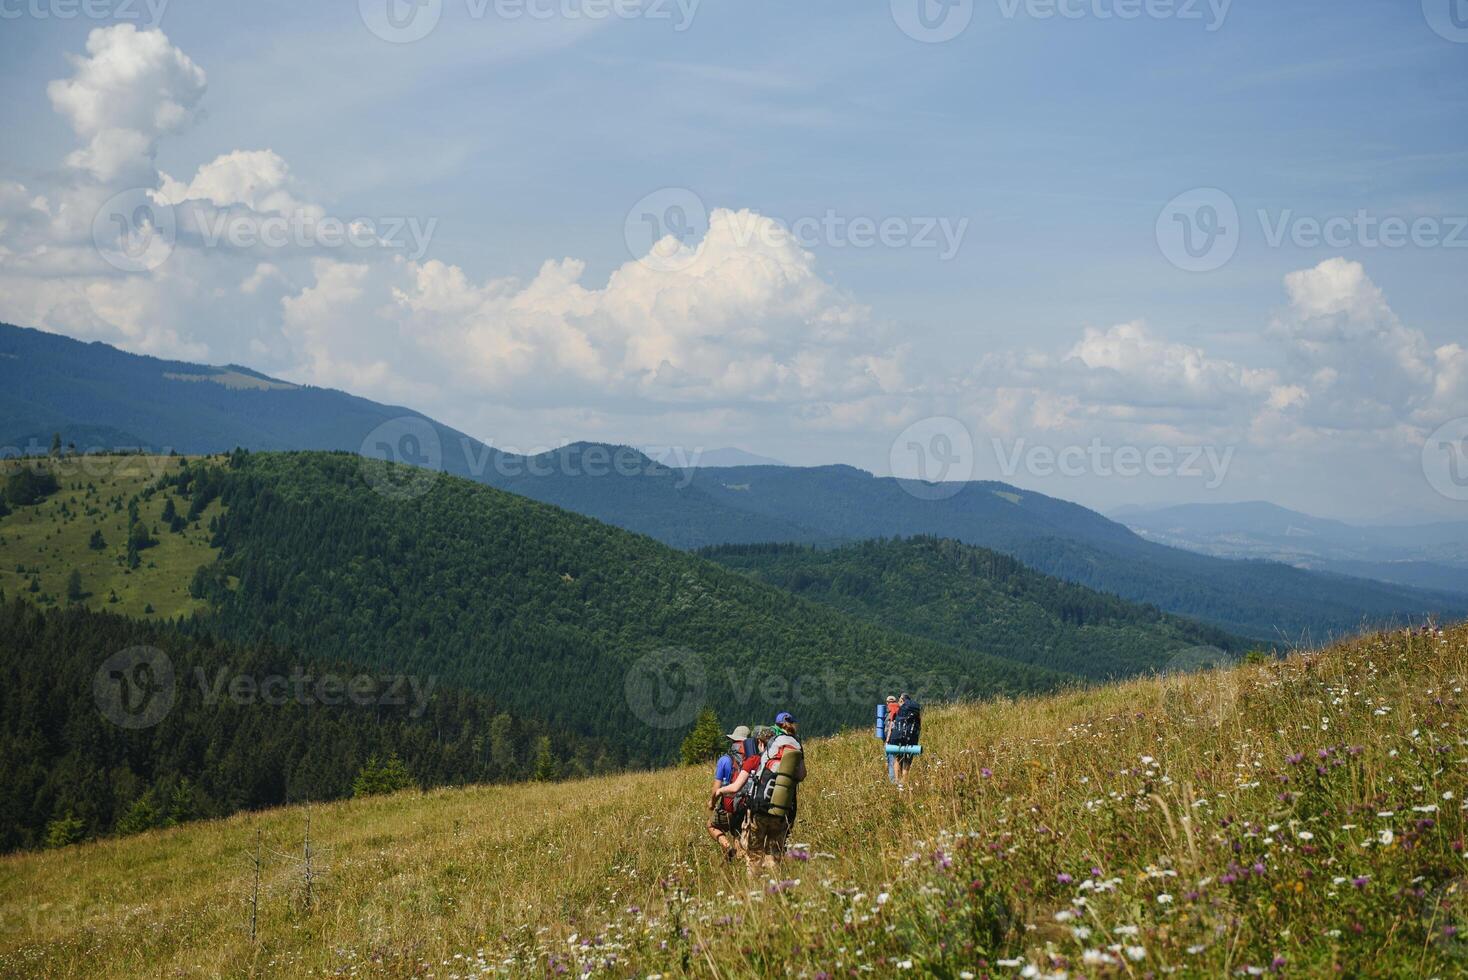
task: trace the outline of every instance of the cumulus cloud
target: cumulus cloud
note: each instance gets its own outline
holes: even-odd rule
[[[307,204],[296,197],[296,183],[285,160],[273,150],[235,150],[201,166],[187,184],[160,172],[161,186],[156,196],[161,203],[177,205],[189,201],[204,201],[221,208],[239,205],[261,214],[288,214],[302,212],[318,218],[324,211],[317,205]]]
[[[546,261],[528,282],[505,278],[476,284],[462,269],[436,261],[406,264],[404,282],[392,289],[396,318],[421,347],[451,352],[442,365],[466,383],[481,383],[502,391],[559,382],[658,401],[795,400],[859,396],[902,386],[901,353],[883,341],[867,310],[820,277],[813,257],[767,219],[752,212],[715,209],[690,262],[671,269],[655,262],[629,261],[614,271],[602,288],[584,285],[585,263],[571,259]],[[749,227],[762,225],[762,234],[746,234]]]
[[[193,120],[207,85],[206,74],[157,29],[141,31],[129,23],[92,30],[88,37],[85,57],[72,57],[73,77],[51,81],[47,91],[52,104],[87,144],[67,157],[68,166],[88,172],[100,181],[135,180],[141,185],[153,177],[152,164],[159,138],[182,129]]]
[[[1023,350],[984,357],[965,381],[967,410],[988,429],[1005,434],[1108,432],[1113,438],[1175,443],[1244,444],[1259,452],[1312,448],[1337,454],[1353,450],[1407,452],[1434,426],[1468,409],[1468,352],[1455,343],[1433,349],[1422,332],[1403,324],[1361,264],[1338,258],[1286,275],[1283,284],[1288,303],[1266,328],[1277,358],[1252,366],[1212,355],[1202,347],[1169,339],[1140,321],[1086,331],[1068,350]]]

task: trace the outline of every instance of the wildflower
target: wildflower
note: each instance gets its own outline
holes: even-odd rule
[[[1394,841],[1394,833],[1389,827],[1379,832],[1378,837],[1379,843],[1384,846],[1391,846]]]
[[[1070,884],[1073,880],[1072,876],[1064,872],[1062,872],[1057,875],[1057,882],[1061,884]]]
[[[1173,895],[1166,893],[1161,893],[1156,896],[1156,901],[1160,904],[1166,905],[1172,903],[1173,899]]]
[[[981,768],[980,773],[981,777],[986,779],[991,778],[992,772],[989,768],[985,767],[986,768]]]
[[[1369,876],[1363,875],[1355,877],[1352,881],[1353,885],[1357,888],[1364,888],[1369,881]]]
[[[1140,946],[1126,946],[1125,951],[1129,959],[1135,962],[1143,960],[1146,954],[1145,948]]]
[[[1297,834],[1298,839],[1305,841],[1313,840],[1314,834],[1308,831],[1302,831]]]

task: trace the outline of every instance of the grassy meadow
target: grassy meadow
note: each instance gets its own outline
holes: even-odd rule
[[[21,595],[43,607],[67,602],[67,580],[74,569],[81,573],[85,606],[142,618],[187,616],[205,607],[186,591],[195,569],[214,559],[209,544],[208,520],[220,511],[217,502],[179,533],[170,533],[162,517],[167,495],[160,493],[141,500],[142,493],[162,476],[175,472],[183,464],[183,457],[127,455],[94,455],[47,461],[45,465],[55,474],[62,489],[37,505],[12,508],[12,514],[0,518],[0,590],[10,597]],[[139,519],[155,531],[156,545],[140,552],[141,564],[136,570],[127,568],[128,501],[139,497]],[[18,467],[37,463],[5,459],[0,462],[0,485]],[[101,531],[104,547],[96,549],[90,546],[94,531]]]
[[[862,731],[812,743],[794,850],[773,880],[725,864],[702,830],[707,771],[688,768],[564,783],[417,792],[254,814],[0,859],[0,976],[356,976],[835,977],[1462,976],[1468,968],[1468,863],[1463,856],[1468,765],[1463,687],[1468,674],[1468,628],[1436,636],[1377,635],[1283,661],[1077,691],[1041,699],[930,709],[908,791],[889,787],[873,737]],[[314,876],[308,900],[304,855],[308,818]],[[262,858],[258,893],[251,859],[258,844]]]

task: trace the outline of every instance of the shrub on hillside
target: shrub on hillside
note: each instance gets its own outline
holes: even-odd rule
[[[39,503],[51,495],[59,491],[60,487],[55,475],[47,469],[22,466],[6,480],[4,499],[13,506],[30,506]]]
[[[359,772],[353,783],[352,791],[354,797],[360,797],[391,793],[405,789],[415,787],[415,783],[402,761],[393,753],[382,759],[375,755],[371,756]]]

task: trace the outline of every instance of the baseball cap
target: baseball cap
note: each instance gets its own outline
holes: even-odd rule
[[[798,723],[793,715],[788,712],[780,712],[775,719],[775,723],[778,725],[782,725],[788,723]]]
[[[895,703],[897,700],[896,696],[891,695],[887,695],[885,699],[886,703]]]
[[[728,739],[735,742],[740,742],[750,737],[751,733],[749,726],[741,725],[736,727],[733,731],[725,736]]]

